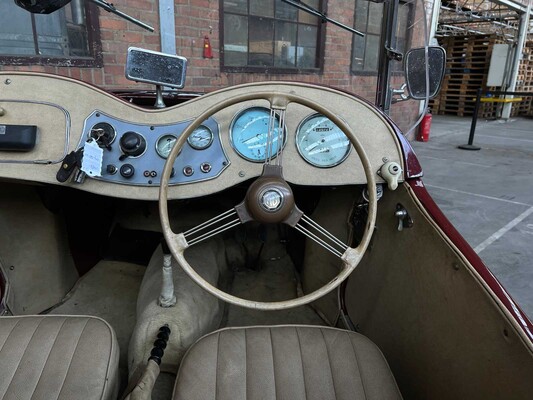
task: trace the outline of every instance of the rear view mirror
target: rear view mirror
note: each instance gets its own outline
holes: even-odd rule
[[[38,1],[32,0],[15,0],[15,4],[24,9],[32,13],[41,14],[49,14],[63,7],[72,0],[42,0]]]
[[[126,64],[126,77],[131,80],[139,82],[150,83],[161,86],[165,86],[180,89],[184,87],[186,74],[187,59],[183,57],[175,55],[171,55],[144,49],[129,47]]]
[[[417,100],[422,100],[426,98],[426,94],[429,93],[429,99],[434,98],[440,90],[444,75],[446,62],[446,54],[444,48],[437,46],[430,46],[428,49],[428,63],[429,87],[429,91],[426,91],[426,73],[425,48],[416,48],[408,51],[405,58],[405,74],[408,92],[411,98]]]

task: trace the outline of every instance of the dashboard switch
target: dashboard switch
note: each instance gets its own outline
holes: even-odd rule
[[[210,172],[212,168],[210,163],[206,162],[205,162],[201,164],[200,169],[203,173],[208,173]]]
[[[113,175],[117,172],[117,168],[116,166],[112,164],[108,164],[106,168],[107,173]]]
[[[131,131],[124,133],[120,139],[120,147],[125,156],[137,157],[141,155],[145,152],[146,148],[146,141],[142,135],[136,132]]]
[[[183,174],[188,177],[192,176],[194,173],[194,169],[190,166],[185,166],[183,169]]]
[[[131,178],[135,173],[135,171],[134,167],[130,164],[125,164],[121,166],[120,171],[121,176],[127,179]]]

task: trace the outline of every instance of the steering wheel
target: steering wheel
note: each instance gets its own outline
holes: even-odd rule
[[[261,91],[253,93],[247,93],[228,98],[212,106],[196,117],[178,138],[166,162],[162,176],[159,195],[159,208],[163,232],[171,253],[190,278],[209,293],[226,302],[247,308],[263,310],[280,310],[304,305],[316,300],[338,287],[356,268],[369,244],[375,226],[377,202],[375,177],[369,160],[359,141],[347,124],[333,113],[314,101],[293,93],[281,93],[270,91]],[[175,160],[190,134],[207,118],[225,108],[241,102],[261,99],[270,102],[270,119],[266,150],[266,158],[262,175],[251,184],[243,201],[233,208],[185,232],[175,234],[170,227],[167,201],[169,180]],[[340,258],[343,262],[343,266],[336,277],[323,286],[312,292],[294,299],[274,302],[262,302],[239,298],[221,290],[209,283],[192,268],[184,257],[184,251],[189,247],[238,225],[253,220],[264,223],[286,223]],[[352,143],[362,163],[367,181],[369,197],[369,207],[366,227],[360,244],[355,248],[349,247],[299,210],[295,203],[292,191],[282,174],[282,146],[273,154],[273,142],[279,139],[284,132],[285,112],[289,103],[296,103],[306,106],[327,117],[339,127]]]

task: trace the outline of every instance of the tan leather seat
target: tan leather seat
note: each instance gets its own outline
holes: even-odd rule
[[[114,331],[105,321],[95,317],[59,316],[34,316],[0,317],[0,399],[34,400],[55,399],[61,400],[80,399],[116,399],[118,388],[118,360],[119,350]]]
[[[320,400],[337,399],[400,399],[401,395],[387,363],[379,348],[367,338],[357,333],[331,328],[304,326],[279,326],[269,327],[230,328],[217,331],[205,336],[193,345],[183,359],[176,382],[173,399],[178,400],[214,399],[219,400],[261,399]]]

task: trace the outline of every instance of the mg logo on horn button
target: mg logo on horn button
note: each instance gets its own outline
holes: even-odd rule
[[[281,206],[283,202],[283,194],[279,190],[275,189],[267,189],[260,197],[260,201],[261,205],[265,210],[270,211],[274,211],[278,210]]]

